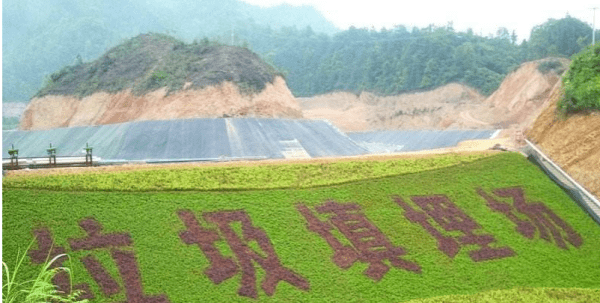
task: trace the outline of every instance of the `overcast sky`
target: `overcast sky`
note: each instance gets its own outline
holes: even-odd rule
[[[579,19],[592,26],[593,18],[593,7],[600,7],[600,0],[548,0],[544,1],[514,0],[499,0],[495,1],[469,0],[435,1],[417,0],[408,1],[378,0],[348,1],[332,0],[241,0],[248,3],[263,6],[271,6],[286,3],[297,6],[304,5],[313,6],[338,28],[344,30],[351,26],[381,29],[383,27],[390,29],[397,25],[425,27],[432,23],[438,26],[444,26],[452,20],[455,30],[460,31],[472,28],[475,33],[485,36],[496,31],[500,27],[506,27],[510,31],[515,30],[519,40],[528,39],[531,30],[534,26],[545,22],[550,18],[559,19],[565,17],[567,13],[571,16]],[[596,28],[600,27],[600,8],[596,12]]]

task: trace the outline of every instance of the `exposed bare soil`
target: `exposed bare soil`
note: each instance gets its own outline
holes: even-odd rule
[[[165,87],[140,96],[128,89],[116,93],[98,92],[82,98],[70,95],[49,95],[32,99],[24,114],[20,127],[24,129],[42,129],[72,126],[105,124],[141,120],[155,120],[200,117],[244,116],[324,119],[329,120],[343,131],[364,131],[378,129],[484,129],[497,128],[508,129],[511,134],[519,134],[532,123],[544,106],[548,96],[560,78],[554,71],[543,73],[537,68],[542,60],[524,64],[514,72],[508,75],[496,92],[486,98],[470,87],[455,82],[430,91],[409,93],[395,96],[379,96],[366,92],[357,95],[346,92],[337,92],[309,98],[294,98],[281,77],[276,77],[271,83],[267,81],[265,88],[259,93],[244,95],[234,83],[226,81],[216,85],[200,88],[190,82],[185,84],[180,91],[171,92]],[[561,59],[566,66],[569,60]]]
[[[476,91],[464,85],[453,83],[430,91],[390,96],[379,96],[365,91],[358,96],[347,92],[338,92],[307,98],[299,98],[304,116],[311,119],[327,119],[344,131],[363,131],[375,129],[461,128],[478,128],[481,123],[459,118],[462,111],[480,107],[485,98]]]
[[[155,120],[200,117],[245,116],[299,118],[327,119],[344,131],[363,131],[375,129],[413,129],[504,128],[498,139],[490,140],[465,141],[452,148],[392,155],[372,155],[342,158],[324,158],[304,160],[278,160],[205,163],[168,164],[164,165],[142,164],[92,168],[66,168],[11,172],[8,175],[62,173],[161,168],[204,165],[260,165],[282,162],[315,162],[369,160],[385,159],[397,157],[426,157],[431,154],[462,152],[485,152],[497,144],[512,150],[522,144],[524,135],[537,144],[566,171],[594,194],[600,197],[600,114],[582,114],[560,119],[555,112],[557,102],[561,96],[559,76],[552,71],[545,73],[539,71],[538,66],[541,61],[524,63],[519,69],[507,76],[498,90],[486,98],[467,86],[454,83],[430,91],[383,97],[364,92],[359,95],[343,92],[339,92],[308,98],[294,98],[281,77],[277,77],[259,93],[246,95],[233,82],[227,82],[199,89],[187,84],[179,91],[170,94],[163,88],[138,97],[129,90],[112,94],[101,92],[80,99],[74,96],[47,96],[33,99],[24,113],[21,128],[26,129],[42,129],[56,127],[115,123],[136,120]],[[562,60],[565,65],[569,62]]]
[[[211,86],[201,89],[197,89],[189,87],[171,94],[167,94],[167,89],[163,88],[138,97],[129,90],[112,94],[104,92],[98,92],[81,99],[75,96],[67,96],[49,95],[39,98],[34,98],[29,104],[23,115],[19,128],[28,130],[75,126],[109,124],[131,121],[176,119],[202,117],[244,116],[286,118],[302,118],[302,113],[300,107],[288,88],[284,79],[278,76],[272,83],[267,83],[264,89],[260,93],[254,94],[242,94],[235,84],[227,81],[215,86]]]
[[[339,92],[308,98],[299,99],[305,117],[315,119],[327,119],[344,131],[365,131],[375,129],[482,129],[499,128],[517,130],[522,129],[533,122],[543,107],[548,96],[560,78],[553,70],[543,74],[537,69],[542,60],[522,64],[516,71],[508,75],[497,90],[487,98],[468,86],[456,83],[449,84],[430,91],[383,97],[364,92],[359,95],[345,92]],[[569,64],[567,59],[559,59],[564,65]]]
[[[552,71],[545,73],[540,72],[538,68],[539,64],[547,59],[524,63],[517,70],[506,77],[500,86],[485,102],[491,108],[486,112],[478,112],[474,115],[483,120],[494,124],[503,128],[515,127],[523,129],[528,127],[548,104],[548,98],[555,87],[560,81],[560,76]],[[570,60],[564,59],[558,59],[567,67]]]
[[[95,61],[67,66],[49,76],[45,85],[30,102],[21,118],[20,129],[29,130],[76,126],[105,124],[144,120],[159,120],[204,117],[230,117],[241,116],[287,118],[302,118],[301,109],[279,73],[256,54],[245,48],[222,45],[208,41],[187,44],[165,34],[141,34],[111,49]]]
[[[548,105],[534,122],[531,129],[526,132],[527,137],[536,144],[554,161],[570,175],[596,196],[600,198],[600,113],[578,114],[567,117],[560,117],[556,112],[557,103],[562,95],[560,81],[552,91],[548,100]]]

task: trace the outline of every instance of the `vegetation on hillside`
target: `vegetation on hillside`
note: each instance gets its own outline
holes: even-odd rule
[[[558,75],[562,75],[563,72],[567,69],[568,65],[568,63],[564,63],[560,59],[551,57],[544,60],[540,60],[537,68],[541,73],[546,74],[552,71],[556,73]]]
[[[98,91],[115,92],[131,88],[135,94],[142,94],[166,86],[169,92],[181,89],[188,81],[192,87],[201,88],[227,81],[235,82],[246,93],[261,91],[267,83],[273,81],[277,72],[273,67],[264,62],[255,54],[244,48],[223,45],[206,39],[187,44],[167,35],[161,34],[143,34],[126,41],[110,50],[98,59],[88,63],[79,62],[65,67],[49,76],[44,87],[35,96],[40,97],[47,95],[72,95],[84,97]]]
[[[504,290],[492,290],[470,295],[455,295],[443,296],[425,299],[417,299],[408,301],[405,303],[471,303],[475,302],[496,303],[505,303],[509,302],[514,303],[561,303],[576,302],[580,303],[587,302],[600,302],[600,289],[570,288],[541,288],[519,287],[514,289]]]
[[[395,94],[401,92],[432,88],[452,82],[466,83],[488,96],[496,89],[507,74],[524,62],[544,58],[548,56],[569,57],[591,42],[592,27],[577,19],[568,16],[559,20],[551,19],[533,29],[529,41],[523,40],[519,45],[515,33],[500,27],[495,35],[484,37],[476,34],[471,30],[464,32],[456,31],[450,23],[446,27],[407,28],[401,25],[391,29],[378,31],[366,29],[351,28],[331,36],[320,34],[308,28],[304,30],[285,28],[280,31],[250,27],[239,33],[242,38],[246,39],[254,50],[271,58],[275,65],[287,71],[287,82],[296,96],[309,96],[336,90],[343,90],[356,92],[366,90],[382,94]]]
[[[95,302],[128,302],[127,296],[139,294],[150,297],[168,297],[169,302],[250,302],[239,289],[245,283],[256,289],[256,302],[393,302],[447,295],[467,295],[491,290],[512,289],[516,287],[599,288],[600,227],[554,183],[524,157],[515,153],[504,153],[460,165],[384,178],[362,180],[338,185],[276,190],[231,190],[228,186],[208,192],[191,191],[131,192],[90,192],[3,188],[3,208],[2,259],[9,264],[13,264],[19,248],[25,247],[42,231],[50,237],[37,251],[50,248],[63,249],[73,260],[71,269],[78,274],[72,279],[75,285],[88,285]],[[528,238],[518,229],[532,218],[514,209],[518,201],[498,196],[505,208],[513,209],[516,218],[492,209],[478,192],[478,187],[491,194],[496,188],[523,188],[525,201],[531,210],[548,209],[577,233],[583,241],[577,245],[567,242],[567,231],[555,217],[547,217]],[[367,254],[387,248],[369,246],[366,236],[363,248],[336,219],[336,215],[318,211],[316,207],[332,200],[343,206],[355,204],[358,209],[337,214],[339,220],[364,219],[369,224],[364,228],[379,235],[396,250],[381,262],[371,262]],[[439,220],[432,218],[414,202],[416,196],[445,195],[454,206]],[[279,281],[271,294],[265,286],[279,265],[292,271],[309,283],[308,289],[293,284],[294,280]],[[356,248],[361,258],[343,267],[334,262],[335,240],[352,251]],[[472,252],[507,248],[515,252],[511,255],[489,260],[474,261]],[[440,249],[440,243],[428,226],[435,229],[447,240],[462,241],[455,255],[450,256]],[[551,297],[595,298],[592,292],[541,290]],[[412,221],[406,210],[394,199],[397,195],[420,214],[429,218],[424,225]],[[329,239],[317,233],[299,209],[307,209],[317,217],[321,229],[332,234]],[[420,273],[404,269],[394,258],[420,265]],[[257,174],[277,177],[276,166],[264,165],[256,168],[265,171]],[[506,294],[508,300],[533,297],[522,290]],[[130,242],[106,247],[112,239],[124,235]],[[22,272],[35,272],[41,265],[26,263]],[[212,215],[230,221],[219,225],[206,219]],[[235,271],[225,271],[223,262],[233,262]],[[129,266],[124,270],[123,255],[131,255]],[[240,253],[239,242],[246,253],[255,252],[245,259]],[[275,254],[278,259],[260,263],[261,259]],[[241,213],[248,221],[237,221],[232,215]],[[186,176],[187,172],[181,171],[172,175],[174,179]],[[371,269],[382,274],[381,279],[372,278]],[[220,167],[221,175],[229,175],[229,167]],[[195,240],[185,235],[194,234],[193,230],[200,230]],[[457,224],[460,220],[476,223],[468,226]],[[453,220],[456,224],[444,225],[442,219]],[[107,292],[111,279],[118,285]],[[196,217],[198,224],[188,223],[190,217]],[[140,270],[133,282],[127,279]],[[268,245],[261,241],[261,234],[267,238]],[[87,246],[75,248],[76,242]],[[566,246],[559,247],[561,238]]]
[[[559,101],[558,108],[562,111],[567,113],[593,111],[600,111],[600,42],[595,45],[588,47],[581,52],[573,56],[569,70],[563,77],[563,81],[564,97]]]
[[[165,32],[188,43],[195,39],[210,37],[228,44],[241,45],[247,42],[253,51],[288,73],[287,82],[295,96],[308,96],[338,90],[356,91],[366,90],[382,94],[389,94],[431,88],[451,82],[464,82],[486,94],[493,92],[507,73],[523,62],[550,56],[570,56],[591,42],[591,27],[580,20],[568,16],[562,19],[551,19],[533,29],[529,40],[518,43],[516,35],[507,28],[499,28],[496,34],[485,37],[468,30],[464,32],[455,31],[451,23],[444,27],[408,28],[401,26],[391,29],[376,30],[363,28],[352,28],[339,32],[319,14],[307,7],[293,8],[285,6],[262,9],[234,0],[221,1],[181,2],[171,6],[164,1],[105,1],[100,4],[93,1],[54,0],[42,3],[33,1],[4,4],[3,38],[3,99],[25,101],[35,94],[42,85],[43,78],[64,66],[95,60],[109,47],[140,33],[152,32]],[[154,79],[168,82],[168,78],[159,73]],[[120,84],[114,83],[108,87],[116,90]],[[114,7],[115,11],[108,11],[103,7]],[[39,12],[40,7],[49,8]]]
[[[2,4],[2,65],[3,75],[2,80],[3,100],[28,101],[43,85],[44,77],[60,69],[77,61],[78,55],[85,62],[95,60],[112,47],[119,44],[125,40],[143,33],[154,32],[166,33],[190,44],[194,39],[211,38],[225,34],[228,39],[231,35],[232,24],[235,31],[252,22],[278,30],[283,26],[297,26],[303,28],[310,25],[316,30],[330,34],[334,33],[338,30],[320,13],[311,7],[293,7],[282,5],[266,8],[256,6],[237,0],[170,1],[154,0],[30,0],[26,1],[14,0],[4,0]],[[293,18],[289,16],[299,16],[302,18]]]
[[[549,56],[554,56],[559,55],[569,57],[579,52],[584,47],[592,43],[592,28],[587,24],[568,15],[564,18],[560,19],[550,19],[546,22],[536,26],[532,29],[530,39],[528,43],[529,53],[536,58],[543,58]]]

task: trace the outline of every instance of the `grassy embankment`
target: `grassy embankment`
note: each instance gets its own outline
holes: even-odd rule
[[[305,292],[284,281],[278,284],[273,296],[268,296],[260,287],[266,272],[255,262],[259,301],[350,302],[355,301],[390,302],[452,295],[446,299],[461,302],[487,299],[499,301],[518,299],[592,301],[599,299],[600,227],[538,169],[518,154],[505,153],[479,159],[444,156],[413,160],[392,160],[379,163],[351,161],[319,165],[300,164],[246,167],[219,167],[199,169],[151,170],[110,173],[3,178],[3,259],[10,265],[19,250],[31,243],[33,229],[46,226],[52,233],[56,245],[65,247],[73,260],[74,282],[88,283],[98,302],[125,301],[125,291],[106,297],[79,260],[90,254],[96,257],[114,279],[123,286],[116,264],[107,249],[71,251],[68,239],[85,237],[85,233],[78,225],[83,218],[93,217],[104,226],[102,233],[128,232],[134,241],[127,250],[134,251],[140,269],[144,294],[166,294],[171,302],[255,301],[237,294],[241,279],[240,273],[216,285],[203,273],[210,265],[209,260],[196,245],[186,245],[178,235],[187,228],[178,215],[179,210],[190,210],[204,227],[217,230],[217,226],[202,219],[202,214],[244,209],[254,226],[265,231],[282,265],[309,281],[310,289]],[[393,245],[403,247],[407,253],[402,258],[421,266],[420,274],[391,266],[388,260],[383,261],[391,269],[377,282],[363,273],[370,265],[358,261],[345,270],[332,263],[333,249],[322,237],[308,229],[306,220],[297,209],[297,204],[304,204],[316,215],[315,207],[329,199],[342,203],[352,202],[360,205],[362,214],[379,229]],[[509,247],[515,252],[514,256],[479,262],[472,261],[468,253],[479,248],[475,245],[463,245],[452,259],[438,249],[437,241],[422,226],[406,219],[404,210],[390,197],[398,195],[415,209],[420,210],[410,197],[444,194],[461,210],[481,226],[473,233],[494,235],[490,248]],[[528,203],[541,202],[573,228],[584,242],[578,248],[568,243],[565,249],[558,248],[555,238],[545,242],[537,232],[531,240],[515,232],[515,224],[502,214],[491,210],[477,193],[478,187],[486,191],[509,187],[523,188]],[[216,246],[221,253],[237,262],[231,247],[224,241],[217,241]],[[446,236],[460,238],[461,231],[445,231],[429,217],[429,222]],[[350,241],[336,227],[331,231],[340,242],[349,246]],[[264,256],[256,241],[249,241],[248,246]],[[240,226],[236,223],[231,227],[242,238]],[[36,266],[29,266],[22,275],[35,271]],[[317,215],[322,222],[330,222],[325,215]],[[511,199],[499,198],[502,202],[512,205]],[[421,302],[437,302],[439,299],[425,299]]]
[[[361,180],[419,172],[469,163],[491,155],[490,153],[472,153],[467,155],[450,154],[431,157],[390,159],[381,161],[364,160],[356,161],[337,161],[314,164],[310,163],[276,164],[262,166],[259,162],[251,163],[259,165],[221,167],[217,166],[198,167],[152,168],[135,169],[109,172],[95,171],[81,173],[63,173],[59,172],[55,175],[43,175],[27,174],[3,179],[3,186],[10,188],[22,188],[79,191],[187,191],[269,189],[304,188],[332,185]]]

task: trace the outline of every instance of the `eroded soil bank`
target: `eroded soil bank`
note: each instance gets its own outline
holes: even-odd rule
[[[527,137],[532,141],[540,146],[545,153],[570,175],[595,195],[600,198],[600,113],[577,114],[566,117],[562,117],[556,113],[557,103],[562,95],[560,81],[553,90],[548,99],[549,103],[536,120],[531,129],[526,132]]]
[[[311,119],[327,119],[344,131],[365,131],[377,129],[487,129],[496,128],[517,130],[527,128],[545,107],[547,98],[560,77],[555,71],[540,72],[539,65],[548,60],[557,60],[567,67],[569,60],[551,58],[525,63],[506,77],[498,89],[488,98],[480,94],[474,89],[462,84],[452,83],[429,91],[408,93],[392,96],[379,96],[365,92],[358,95],[346,92],[339,92],[307,98],[299,99],[305,117]]]
[[[99,92],[80,99],[74,96],[62,96],[50,95],[39,98],[34,98],[29,104],[23,115],[20,128],[26,130],[47,129],[59,127],[110,124],[131,121],[176,119],[206,117],[241,117],[245,116],[283,118],[302,118],[302,112],[298,103],[288,88],[283,78],[277,76],[272,83],[267,83],[265,89],[259,93],[250,95],[242,94],[236,85],[230,82],[224,82],[219,85],[198,89],[187,88],[170,94],[163,88],[141,96],[135,96],[129,89],[115,94]]]

